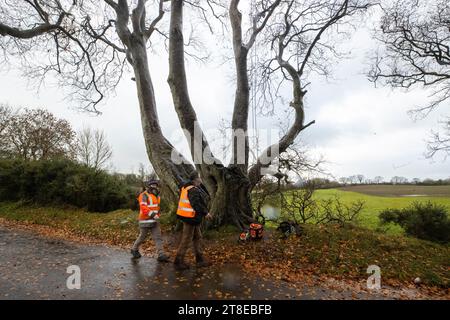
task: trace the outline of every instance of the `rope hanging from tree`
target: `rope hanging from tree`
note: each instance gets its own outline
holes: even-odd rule
[[[250,81],[251,85],[251,102],[250,100],[252,116],[251,114],[252,122],[252,126],[253,130],[255,147],[256,151],[256,156],[259,155],[259,143],[257,121],[257,94],[256,90],[257,86],[257,76],[256,72],[257,64],[257,42],[256,40],[251,50],[250,68],[251,72],[251,77]],[[257,14],[256,4],[256,0],[251,0],[250,7],[251,5],[250,12],[250,21],[252,24]]]

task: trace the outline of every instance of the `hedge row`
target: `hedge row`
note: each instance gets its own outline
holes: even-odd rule
[[[128,208],[134,204],[137,190],[128,185],[119,177],[103,171],[98,171],[68,160],[20,161],[22,160],[0,160],[0,201],[16,201],[23,200],[45,205],[52,204],[68,204],[87,209],[88,211],[105,212],[123,208]]]

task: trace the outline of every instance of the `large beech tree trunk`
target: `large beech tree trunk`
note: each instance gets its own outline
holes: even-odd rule
[[[173,146],[163,135],[160,125],[156,107],[155,94],[148,66],[148,60],[145,39],[141,36],[134,34],[130,38],[129,47],[132,65],[134,72],[141,117],[141,121],[147,153],[156,173],[167,185],[174,195],[178,194],[179,184],[195,169]],[[183,160],[181,164],[176,164],[171,157],[175,153],[179,158]]]
[[[190,146],[191,156],[210,194],[210,211],[214,216],[214,220],[207,225],[217,226],[225,224],[233,224],[243,229],[254,220],[250,193],[261,177],[261,170],[265,165],[262,160],[264,154],[259,157],[257,163],[249,169],[248,165],[249,148],[247,130],[249,103],[248,53],[254,42],[257,34],[261,31],[270,16],[281,1],[275,1],[273,5],[267,8],[265,20],[259,27],[255,25],[252,35],[247,43],[243,43],[242,28],[242,16],[238,9],[239,0],[231,0],[230,5],[230,18],[233,30],[233,43],[237,79],[232,124],[232,129],[242,131],[238,134],[244,134],[244,147],[237,145],[238,139],[232,141],[232,160],[228,166],[224,166],[212,153],[207,140],[197,120],[196,113],[190,99],[185,65],[183,31],[183,0],[171,0],[169,43],[169,72],[168,81],[171,91],[174,105],[181,126],[184,130]],[[140,0],[138,6],[132,12],[133,33],[126,28],[129,15],[125,10],[126,1],[121,0],[118,5],[123,8],[118,13],[118,32],[123,42],[127,45],[130,63],[134,69],[144,135],[148,156],[158,175],[169,187],[173,193],[177,195],[179,185],[194,170],[194,166],[181,156],[162,134],[156,109],[155,95],[149,71],[146,45],[148,32],[143,32],[145,25],[142,19],[145,15],[144,0]],[[296,110],[295,121],[285,136],[276,145],[283,153],[304,127],[303,100],[304,93],[301,89],[299,76],[291,65],[279,58],[279,64],[293,77],[293,100],[290,105]],[[271,154],[272,145],[265,152],[265,158],[274,159],[279,154]],[[174,163],[172,157],[173,153],[183,160],[181,164]]]
[[[186,161],[181,164],[175,164],[172,160],[172,154],[177,152],[167,139],[163,136],[161,130],[156,112],[156,106],[154,96],[153,87],[148,69],[148,64],[145,50],[138,55],[135,55],[133,66],[135,76],[141,116],[141,120],[146,148],[149,159],[158,175],[169,187],[173,193],[178,193],[179,184],[188,176],[190,172],[195,168]],[[178,152],[180,158],[181,156]]]
[[[214,215],[213,225],[232,224],[244,229],[249,223],[253,221],[253,216],[251,200],[251,191],[252,187],[248,178],[240,169],[238,166],[222,167],[214,167],[214,180],[216,180],[216,188],[214,192],[211,196],[211,211]]]
[[[254,220],[251,199],[251,191],[261,176],[261,170],[264,166],[261,155],[256,165],[249,169],[248,165],[249,147],[247,133],[249,102],[248,53],[260,29],[255,28],[248,43],[242,43],[242,17],[238,9],[239,0],[233,0],[230,4],[230,17],[233,29],[233,44],[237,79],[232,124],[232,130],[240,130],[239,134],[244,134],[244,147],[237,145],[238,139],[233,140],[231,163],[226,167],[212,154],[207,140],[197,120],[196,113],[190,99],[185,64],[183,30],[183,0],[171,0],[169,43],[169,71],[168,82],[171,90],[174,106],[178,116],[181,128],[185,130],[186,137],[190,146],[191,156],[210,194],[210,210],[215,219],[207,226],[229,224],[244,228]],[[174,164],[172,154],[177,152],[162,134],[156,109],[155,97],[149,71],[145,45],[146,39],[139,30],[144,27],[140,22],[145,9],[138,6],[132,13],[134,33],[127,35],[128,48],[132,58],[131,63],[135,72],[145,141],[149,158],[160,178],[167,183],[172,191],[176,194],[181,181],[187,178],[194,167],[185,160],[183,164]],[[280,63],[293,77],[293,91],[294,101],[290,104],[297,111],[294,123],[288,132],[277,145],[281,153],[288,147],[303,128],[303,96],[298,75],[293,71],[291,66],[280,59]],[[265,155],[273,160],[278,154],[270,154],[272,146],[265,151]],[[269,9],[267,19],[279,2]]]
[[[169,64],[170,68],[168,80],[171,90],[174,104],[181,126],[185,131],[191,150],[191,155],[194,160],[200,159],[202,163],[196,163],[196,167],[200,172],[203,180],[211,196],[210,209],[214,216],[213,225],[232,224],[243,227],[252,220],[251,193],[251,185],[246,173],[248,156],[248,142],[246,138],[244,151],[245,163],[237,166],[232,159],[232,165],[225,167],[211,152],[209,145],[197,120],[196,114],[190,100],[185,67],[183,31],[183,0],[172,0],[171,11],[169,46]],[[233,129],[243,129],[246,133],[247,127],[248,99],[249,90],[245,58],[240,58],[242,73],[240,77],[240,84],[238,89],[239,97],[236,102],[242,110],[234,115]]]

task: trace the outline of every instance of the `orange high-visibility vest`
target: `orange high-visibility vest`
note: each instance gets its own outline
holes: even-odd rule
[[[141,221],[158,219],[160,215],[160,197],[153,194],[149,194],[146,190],[139,195],[138,199],[140,208],[139,221]],[[153,219],[150,219],[150,216],[154,213],[156,213]]]
[[[191,188],[195,187],[193,186],[182,187],[181,192],[177,211],[177,215],[184,217],[191,218],[195,217],[195,212],[190,203],[188,196],[188,192]]]

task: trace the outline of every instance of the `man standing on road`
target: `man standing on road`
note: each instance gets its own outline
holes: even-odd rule
[[[140,194],[138,198],[140,210],[139,221],[140,233],[131,250],[131,253],[134,259],[138,259],[142,256],[139,251],[140,246],[145,240],[150,233],[155,244],[158,254],[157,260],[161,262],[167,262],[169,258],[164,252],[159,220],[160,214],[160,199],[159,182],[156,180],[150,180],[145,183],[145,191]]]
[[[211,219],[212,217],[208,210],[207,206],[208,196],[206,192],[202,187],[202,181],[197,172],[193,172],[190,177],[189,181],[182,186],[177,212],[177,217],[183,221],[183,230],[180,242],[174,264],[176,269],[181,270],[189,269],[189,267],[184,260],[186,252],[191,243],[193,244],[197,267],[205,267],[210,265],[211,263],[204,259],[202,248],[202,236],[200,226],[203,218]]]

